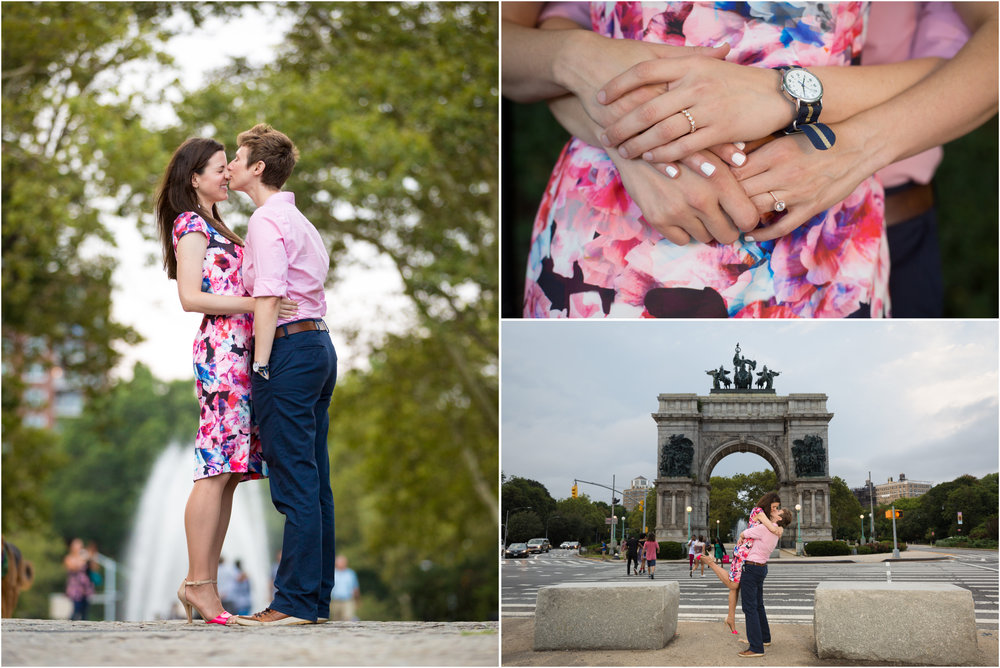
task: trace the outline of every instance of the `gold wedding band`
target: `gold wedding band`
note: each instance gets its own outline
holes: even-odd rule
[[[768,193],[774,199],[775,203],[773,208],[775,212],[783,212],[786,208],[786,204],[783,200],[779,200],[770,190]]]
[[[696,124],[689,110],[685,108],[680,111],[685,116],[688,121],[690,125],[690,133],[695,132],[696,128]]]

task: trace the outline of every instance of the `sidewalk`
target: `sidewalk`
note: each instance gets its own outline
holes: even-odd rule
[[[820,660],[816,654],[812,624],[771,624],[772,646],[765,648],[765,657],[743,659],[736,654],[748,646],[738,641],[721,622],[679,622],[677,635],[665,648],[658,650],[533,651],[534,618],[503,618],[502,623],[502,666],[801,666],[859,666],[884,664],[827,659]],[[998,666],[998,635],[996,631],[981,630],[977,633],[980,661],[973,665]],[[745,630],[742,624],[737,624],[741,638]]]
[[[62,620],[3,619],[0,661],[4,666],[77,666],[120,665],[222,666],[245,665],[285,666],[338,665],[359,666],[411,665],[446,666],[498,666],[498,624],[494,622],[435,623],[431,622],[345,622],[260,629],[255,627],[226,627],[180,621],[128,622],[73,622]]]

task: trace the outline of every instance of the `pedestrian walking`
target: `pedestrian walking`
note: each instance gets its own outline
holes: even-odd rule
[[[626,540],[626,550],[627,566],[626,571],[627,575],[632,574],[632,570],[638,576],[638,557],[639,541],[637,537],[633,535]]]
[[[658,552],[658,545],[653,532],[650,532],[644,545],[645,556],[650,579],[654,579],[656,559]]]
[[[696,537],[692,536],[687,543],[689,564],[689,578],[693,570],[694,564],[694,559],[695,551],[694,553]]]
[[[639,537],[639,550],[640,566],[639,573],[642,574],[646,573],[646,565],[645,550],[644,548],[647,538],[645,533],[641,533]]]

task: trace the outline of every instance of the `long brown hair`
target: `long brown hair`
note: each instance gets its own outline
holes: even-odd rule
[[[771,507],[771,503],[778,502],[780,505],[780,499],[777,491],[771,491],[764,494],[757,503],[757,507],[760,507],[764,512],[766,516],[770,519]]]
[[[163,264],[169,279],[176,279],[176,256],[173,245],[173,228],[176,217],[185,212],[193,211],[206,218],[219,233],[236,244],[243,245],[243,240],[225,225],[214,202],[209,213],[200,208],[197,195],[191,183],[191,175],[203,173],[210,159],[219,151],[224,151],[224,145],[214,139],[194,137],[188,139],[176,149],[165,171],[156,199],[156,219],[163,252]]]

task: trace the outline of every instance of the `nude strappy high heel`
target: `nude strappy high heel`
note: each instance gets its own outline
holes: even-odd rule
[[[184,580],[177,593],[177,597],[183,606],[187,617],[187,623],[193,623],[193,610],[196,606],[188,601],[186,597],[186,587],[207,584],[215,584],[217,581],[213,579],[208,580],[192,581]],[[216,617],[210,620],[198,608],[198,611],[207,624],[211,624],[228,625],[229,621],[233,616],[225,610]]]

